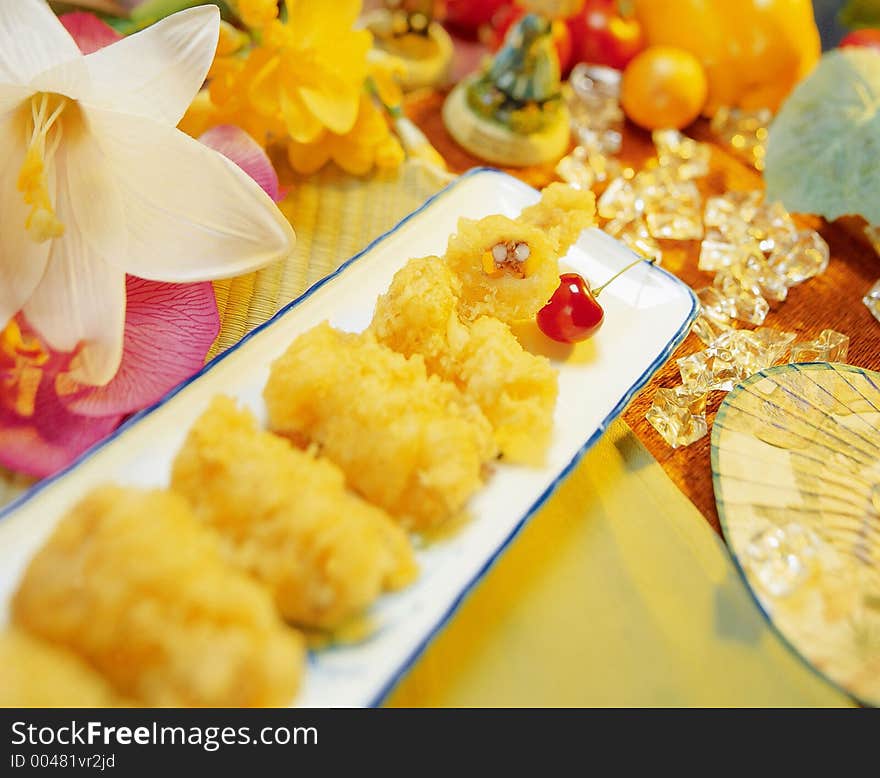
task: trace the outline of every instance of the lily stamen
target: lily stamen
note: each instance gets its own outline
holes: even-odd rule
[[[31,98],[31,116],[33,125],[24,161],[20,170],[17,185],[26,204],[32,207],[24,225],[33,240],[39,243],[64,235],[64,225],[57,217],[48,190],[48,169],[60,144],[62,135],[62,125],[59,120],[69,102],[67,98],[41,93]],[[50,102],[54,98],[60,101],[48,117]]]

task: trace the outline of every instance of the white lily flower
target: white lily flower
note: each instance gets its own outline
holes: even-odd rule
[[[72,365],[72,377],[81,383],[101,385],[113,378],[120,361],[124,328],[126,273],[152,280],[185,282],[224,278],[248,272],[289,255],[295,241],[293,229],[266,193],[234,163],[175,128],[203,83],[215,53],[221,15],[214,4],[184,11],[85,57],[43,0],[0,0],[0,325],[4,326],[19,310],[55,351],[71,351],[82,345]]]

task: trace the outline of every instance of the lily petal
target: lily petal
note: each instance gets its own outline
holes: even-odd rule
[[[59,376],[56,386],[61,401],[71,412],[91,416],[100,416],[131,413],[153,404],[174,387],[197,372],[204,364],[205,358],[220,329],[220,321],[212,284],[208,282],[193,284],[168,284],[144,280],[129,276],[127,280],[127,308],[122,362],[116,376],[105,387],[84,387],[75,384],[64,375]]]
[[[89,114],[90,129],[101,151],[104,169],[114,175],[122,209],[112,209],[120,218],[106,219],[97,211],[92,217],[82,213],[93,201],[88,181],[71,183],[80,196],[73,199],[80,212],[77,224],[88,233],[88,241],[102,257],[128,273],[149,280],[189,282],[225,278],[250,272],[291,254],[296,236],[289,222],[259,185],[234,162],[172,127],[151,120],[109,111],[92,110]]]
[[[261,186],[260,187],[277,203],[281,199],[278,176],[267,154],[251,136],[239,127],[232,125],[219,125],[209,130],[199,137],[200,142],[216,150],[235,163]]]
[[[94,106],[144,116],[176,126],[202,86],[212,62],[219,37],[220,13],[216,5],[205,5],[176,13],[144,30],[87,56],[86,61],[93,85]]]
[[[30,211],[17,187],[17,179],[25,154],[24,144],[10,143],[0,154],[0,235],[4,236],[0,244],[0,329],[4,328],[33,292],[44,273],[50,248],[50,242],[37,243],[30,239],[24,226]],[[0,122],[0,137],[13,137],[15,119],[8,113]],[[53,187],[53,180],[50,174],[49,185]]]
[[[76,59],[82,56],[74,41],[44,0],[0,0],[0,82],[26,84],[39,74],[67,61]]]
[[[38,390],[34,415],[30,418],[22,418],[0,407],[0,465],[15,471],[40,478],[49,476],[65,467],[118,426],[123,417],[119,415],[102,417],[90,417],[77,415],[67,410],[56,397],[50,376],[46,376]]]
[[[44,275],[23,309],[27,321],[55,351],[70,352],[81,346],[71,363],[71,377],[82,383],[101,386],[110,381],[120,365],[125,317],[125,276],[123,271],[107,263],[85,242],[75,221],[70,183],[66,169],[66,159],[60,153],[57,159],[58,177],[56,209],[59,218],[66,226],[65,235],[52,241]]]
[[[78,11],[64,14],[58,17],[62,24],[74,40],[80,50],[84,54],[90,54],[122,39],[122,35],[92,13]]]

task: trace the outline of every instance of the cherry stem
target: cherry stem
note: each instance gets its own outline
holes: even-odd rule
[[[591,290],[591,293],[594,298],[598,297],[601,292],[618,278],[622,275],[638,265],[646,262],[651,265],[656,264],[656,258],[639,258],[639,259],[631,263],[619,271],[599,287]]]

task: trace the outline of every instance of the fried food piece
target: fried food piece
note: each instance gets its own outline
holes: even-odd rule
[[[564,183],[558,182],[549,185],[542,192],[541,201],[524,209],[520,216],[521,220],[546,232],[558,257],[563,257],[577,240],[583,230],[594,225],[596,208],[595,196],[588,190],[578,190]]]
[[[469,338],[468,326],[460,320],[458,312],[461,283],[442,259],[432,256],[411,260],[396,273],[387,292],[378,299],[370,329],[377,339],[395,351],[408,357],[418,354],[422,356],[429,372],[448,379],[456,374],[455,354]]]
[[[460,285],[446,264],[435,256],[412,260],[396,273],[388,292],[379,298],[370,329],[379,341],[405,356],[422,355],[429,372],[454,383],[479,406],[493,427],[496,444],[504,458],[513,462],[540,464],[550,438],[558,386],[557,375],[546,358],[526,352],[507,325],[490,317],[482,317],[471,323],[462,323],[457,312]]]
[[[101,708],[118,706],[123,703],[106,680],[71,652],[44,642],[19,630],[11,629],[0,634],[0,708],[55,708],[78,707]]]
[[[268,586],[282,615],[288,620],[308,627],[333,628],[367,608],[383,591],[402,587],[414,579],[417,568],[406,533],[383,511],[367,503],[347,489],[342,471],[330,462],[294,448],[288,440],[259,429],[256,418],[226,397],[217,397],[193,427],[174,462],[171,487],[188,499],[197,517],[220,533],[227,559]]]
[[[355,335],[338,332],[325,323],[298,337],[283,356],[274,363],[264,393],[272,430],[300,441],[314,443],[343,470],[351,488],[387,511],[405,526],[423,531],[458,515],[482,482],[484,464],[496,454],[490,425],[477,407],[467,400],[454,385],[427,374],[423,358],[416,356],[409,359],[379,343],[371,333]]]
[[[117,691],[152,706],[171,707],[197,706],[226,707],[287,705],[293,697],[302,675],[305,654],[303,638],[279,619],[268,591],[223,561],[215,535],[200,525],[181,496],[167,492],[105,487],[88,495],[60,522],[50,539],[31,561],[12,603],[12,622],[43,639],[73,651],[104,675]]]
[[[541,465],[552,434],[554,412],[558,390],[558,376],[547,358],[526,352],[507,325],[491,317],[482,317],[469,326],[469,337],[455,356],[457,382],[468,397],[480,407],[493,427],[496,444],[506,460],[517,463]]]
[[[485,314],[509,323],[532,319],[551,297],[559,282],[558,258],[552,242],[541,229],[521,221],[515,221],[499,214],[476,221],[463,218],[459,220],[457,233],[450,238],[445,258],[461,286],[459,313],[465,321],[472,321]]]

